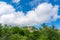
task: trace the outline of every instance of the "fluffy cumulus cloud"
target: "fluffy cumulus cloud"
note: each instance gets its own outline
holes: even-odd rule
[[[14,4],[15,3],[17,3],[21,0],[12,0]]]
[[[0,23],[4,24],[15,25],[24,25],[22,26],[31,25],[35,25],[47,22],[54,20],[58,19],[57,18],[56,15],[59,16],[57,15],[58,11],[58,6],[57,5],[53,6],[52,4],[48,3],[43,3],[38,5],[34,10],[28,11],[26,15],[23,15],[25,14],[21,11],[16,12],[14,7],[13,6],[8,4],[4,2],[0,2]]]

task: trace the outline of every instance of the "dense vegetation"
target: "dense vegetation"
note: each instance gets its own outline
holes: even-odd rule
[[[41,28],[38,29],[32,26],[30,27],[26,27],[28,26],[23,27],[13,26],[14,27],[5,25],[3,27],[0,23],[0,40],[60,40],[60,30],[56,29],[55,26],[49,27],[47,25],[43,24]]]

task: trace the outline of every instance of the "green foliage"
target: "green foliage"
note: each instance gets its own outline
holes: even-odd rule
[[[43,27],[38,29],[33,26],[27,27],[28,26],[22,27],[14,26],[12,27],[5,24],[5,26],[2,26],[0,23],[0,40],[60,40],[60,30],[56,29],[55,26],[49,27],[47,25],[43,24],[42,26]]]

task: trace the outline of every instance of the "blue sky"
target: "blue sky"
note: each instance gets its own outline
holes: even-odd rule
[[[21,12],[21,10],[24,14],[24,15],[28,14],[29,11],[36,9],[37,6],[44,3],[48,3],[49,5],[49,3],[54,7],[56,5],[58,5],[59,6],[58,9],[58,13],[57,11],[58,16],[60,16],[60,0],[18,0],[20,1],[16,0],[17,1],[11,0],[0,0],[0,2],[4,2],[8,4],[13,6],[16,12],[18,12],[18,11]],[[42,22],[42,24],[45,23],[48,25],[53,25],[54,24],[59,30],[60,28],[60,17],[56,19],[57,20],[50,21],[46,23],[47,22]],[[14,25],[14,23],[11,24]],[[40,25],[40,23],[37,24]],[[8,23],[10,24],[9,21]],[[1,4],[0,3],[0,5],[1,5]],[[17,13],[17,14],[18,14],[19,13]],[[43,20],[44,20],[44,19],[43,18]],[[6,21],[6,23],[7,23],[7,22]]]

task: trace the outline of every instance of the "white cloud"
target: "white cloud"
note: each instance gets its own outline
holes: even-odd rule
[[[56,4],[53,9],[53,13],[52,11],[53,15],[53,21],[57,19],[58,17],[58,6]]]
[[[8,14],[14,12],[15,10],[11,5],[7,4],[4,2],[0,2],[0,15],[4,14]]]
[[[17,12],[16,13],[15,8],[12,8],[14,7],[4,2],[0,2],[0,23],[5,24],[9,24],[13,25],[11,24],[16,25],[24,25],[22,26],[31,25],[36,25],[40,23],[40,24],[43,23],[53,20],[52,19],[51,17],[52,15],[54,20],[55,18],[58,19],[54,16],[58,14],[58,6],[57,5],[53,6],[52,4],[46,3],[39,4],[34,10],[28,11],[26,15],[23,15],[25,14],[21,11]]]
[[[14,4],[15,3],[17,3],[21,0],[12,0]]]

